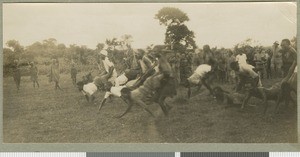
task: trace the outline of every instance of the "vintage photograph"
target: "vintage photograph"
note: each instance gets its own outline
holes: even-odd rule
[[[3,143],[10,143],[294,143],[298,143],[297,115],[297,2],[252,2],[218,3],[186,3],[3,3]]]

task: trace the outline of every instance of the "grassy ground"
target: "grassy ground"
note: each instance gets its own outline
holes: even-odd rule
[[[98,93],[95,104],[88,104],[83,96],[72,84],[68,75],[62,75],[61,84],[63,91],[55,90],[53,84],[49,83],[45,76],[40,76],[40,88],[33,88],[29,77],[22,77],[21,90],[17,91],[12,78],[4,78],[3,129],[4,142],[7,143],[178,143],[278,143],[297,142],[297,120],[296,107],[291,104],[287,109],[281,107],[282,113],[272,116],[275,104],[270,101],[270,106],[266,115],[261,114],[263,107],[260,100],[253,98],[249,101],[256,107],[248,106],[242,111],[237,107],[228,107],[223,104],[218,104],[215,99],[209,96],[207,90],[203,88],[198,95],[194,96],[189,100],[185,99],[186,89],[180,88],[177,97],[166,100],[172,107],[168,117],[163,115],[158,105],[152,105],[148,107],[156,114],[156,118],[152,118],[149,114],[137,106],[133,107],[130,113],[120,119],[112,118],[122,113],[127,106],[117,98],[110,100],[102,109],[100,113],[97,112],[98,105],[103,97],[104,93]],[[270,80],[263,82],[266,87],[270,86],[278,80]],[[227,90],[233,87],[228,85],[223,85]]]

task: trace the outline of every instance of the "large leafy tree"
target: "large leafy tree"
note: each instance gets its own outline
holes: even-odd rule
[[[9,40],[6,44],[12,51],[14,54],[15,58],[19,58],[24,51],[24,47],[21,45],[20,44],[18,41],[14,40]]]
[[[105,44],[106,42],[106,44],[109,48],[110,49],[115,49],[116,46],[121,45],[121,44],[120,40],[119,42],[117,38],[112,38],[114,39],[106,39]]]
[[[186,13],[182,12],[180,9],[171,7],[164,7],[155,15],[155,19],[158,19],[160,24],[166,26],[165,40],[165,44],[170,45],[172,49],[178,51],[183,52],[188,48],[196,49],[196,45],[194,40],[195,36],[194,37],[194,32],[188,29],[188,28],[185,24],[185,22],[189,21],[189,19]]]
[[[128,47],[126,48],[131,48],[131,44],[133,41],[133,37],[130,35],[126,34],[122,36],[121,37],[121,43],[122,45]]]
[[[102,51],[100,50],[104,49],[105,45],[104,43],[98,43],[96,46],[96,51]]]

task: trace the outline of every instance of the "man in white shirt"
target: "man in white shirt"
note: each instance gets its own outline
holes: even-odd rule
[[[242,53],[242,51],[239,51],[239,53],[236,57],[236,61],[240,64],[247,64],[247,60],[246,62],[247,58],[246,54]]]
[[[209,60],[208,64],[202,64],[198,66],[192,75],[188,78],[187,77],[188,83],[188,96],[190,99],[191,93],[191,87],[195,85],[198,86],[198,90],[200,89],[203,84],[210,92],[210,94],[213,94],[213,91],[210,86],[207,82],[207,80],[209,77],[213,72],[214,66],[214,62],[213,60]]]
[[[113,84],[115,84],[115,81],[117,77],[117,73],[115,69],[114,64],[109,60],[107,56],[108,56],[108,52],[105,50],[101,50],[99,56],[100,54],[100,58],[102,62],[104,69],[105,70],[104,73],[101,74],[104,75],[110,72],[111,70],[112,72],[111,76],[109,76],[108,81],[112,83]],[[100,71],[100,66],[99,69]]]
[[[259,75],[252,69],[255,68],[251,65],[247,64],[240,64],[236,62],[232,62],[230,66],[233,70],[235,70],[237,74],[239,77],[239,82],[236,89],[237,92],[241,90],[245,85],[246,83],[250,83],[253,89],[255,87],[264,100],[266,100],[266,96],[264,91],[263,90],[261,81]],[[242,107],[243,109],[245,104],[249,99],[251,97],[247,96],[244,100]],[[247,94],[249,95],[249,93]]]

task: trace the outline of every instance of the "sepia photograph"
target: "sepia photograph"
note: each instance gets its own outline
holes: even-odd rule
[[[152,143],[298,143],[297,108],[297,2],[267,2],[193,3],[189,2],[179,3],[2,3],[3,44],[3,144],[27,143]]]

